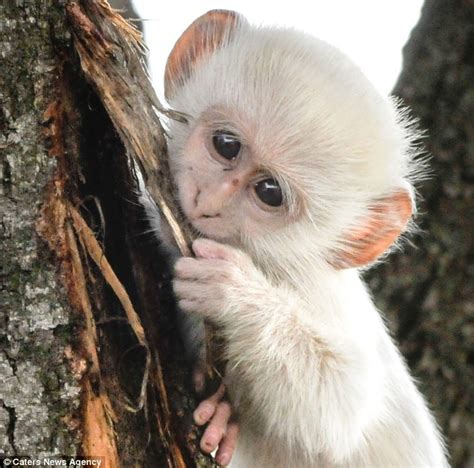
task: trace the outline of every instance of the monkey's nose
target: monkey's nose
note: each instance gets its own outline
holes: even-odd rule
[[[196,201],[194,213],[194,218],[210,219],[222,217],[218,206],[215,199],[210,202],[210,200],[205,200],[201,199],[201,200]]]
[[[239,189],[239,183],[234,181],[235,180],[230,181],[226,181],[216,184],[211,184],[203,189],[198,187],[194,202],[195,206],[194,215],[197,218],[205,219],[220,218],[223,212],[226,208],[232,198]]]

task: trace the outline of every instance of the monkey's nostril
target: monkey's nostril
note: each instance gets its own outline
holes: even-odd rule
[[[194,206],[197,206],[198,202],[198,198],[200,194],[200,189],[197,189],[194,199]]]
[[[204,218],[208,219],[211,218],[217,218],[221,216],[218,212],[217,214],[202,214],[201,217]]]

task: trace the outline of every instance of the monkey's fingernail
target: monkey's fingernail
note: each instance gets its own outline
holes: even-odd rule
[[[207,411],[199,410],[201,411],[195,411],[193,414],[193,418],[196,424],[201,425],[206,423],[210,417]]]
[[[217,454],[216,460],[219,465],[227,465],[230,461],[230,457],[229,453],[225,452],[218,455]]]
[[[212,438],[206,438],[201,441],[201,448],[204,452],[209,453],[213,451],[216,447],[217,445],[217,441],[216,441]]]

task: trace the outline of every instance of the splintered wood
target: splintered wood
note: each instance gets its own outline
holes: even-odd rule
[[[114,430],[116,419],[111,403],[103,384],[99,360],[97,331],[87,285],[86,276],[74,230],[70,220],[70,212],[64,186],[68,177],[68,167],[62,132],[67,103],[58,99],[49,105],[44,115],[45,137],[52,143],[48,152],[51,157],[57,158],[57,169],[47,188],[41,211],[36,223],[36,232],[47,244],[56,257],[58,264],[59,276],[67,291],[67,295],[73,309],[82,314],[84,326],[77,338],[80,350],[76,352],[69,348],[64,355],[74,375],[82,383],[82,420],[80,425],[82,433],[81,454],[92,456],[99,454],[104,458],[109,468],[115,468],[120,466]],[[69,415],[64,418],[72,424],[75,416]]]

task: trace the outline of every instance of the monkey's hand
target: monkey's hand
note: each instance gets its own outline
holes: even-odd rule
[[[238,316],[239,310],[239,300],[248,288],[250,283],[257,284],[264,282],[263,274],[257,270],[249,256],[238,249],[207,239],[197,239],[192,246],[196,258],[183,257],[178,260],[175,265],[175,278],[173,284],[174,290],[177,296],[179,307],[185,312],[197,314],[223,326],[229,314]]]
[[[173,285],[179,301],[179,308],[186,313],[195,314],[209,319],[219,323],[224,311],[228,310],[230,304],[234,304],[233,308],[235,313],[236,304],[231,298],[243,293],[248,283],[250,273],[252,269],[259,274],[248,256],[242,252],[230,247],[210,240],[200,239],[193,242],[193,248],[196,258],[182,258],[177,261],[175,267],[176,276]],[[238,422],[232,420],[232,405],[225,397],[225,388],[223,383],[215,394],[200,403],[194,412],[193,416],[197,425],[207,425],[200,442],[200,447],[203,452],[211,454],[217,447],[216,460],[220,465],[227,465],[230,461],[234,451],[239,430]]]

